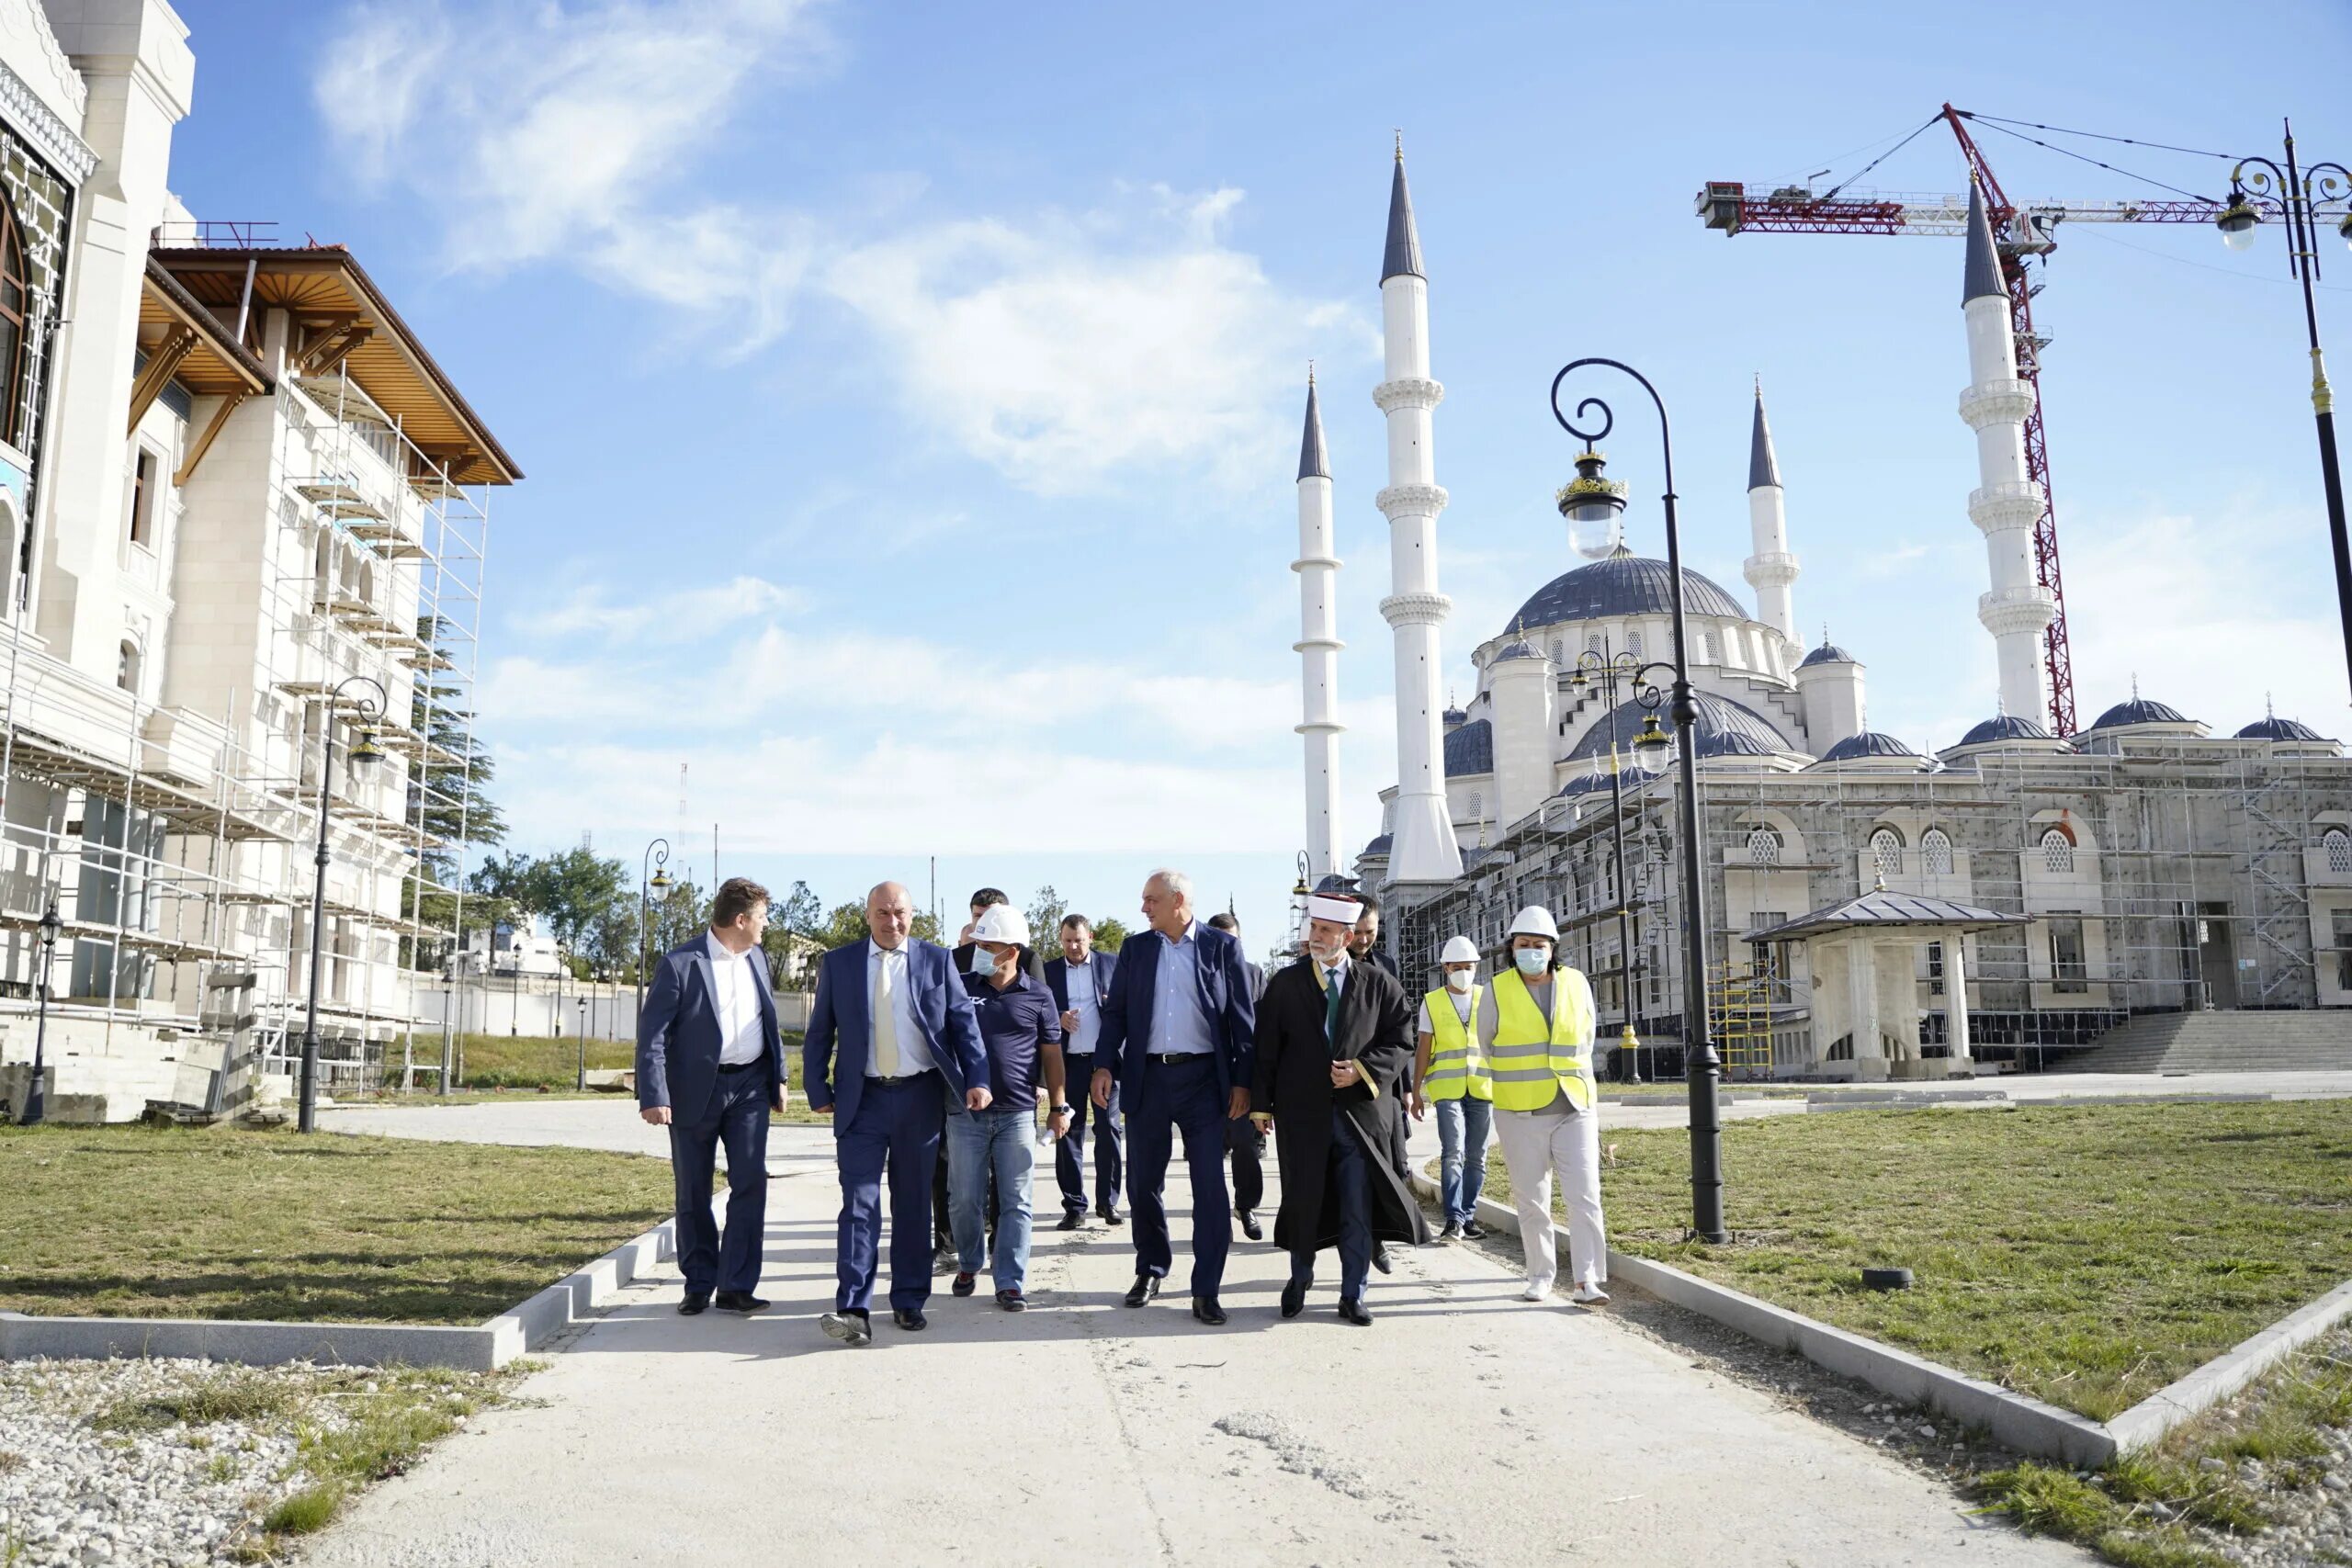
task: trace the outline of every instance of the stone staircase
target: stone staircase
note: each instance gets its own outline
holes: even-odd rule
[[[2226,1010],[2143,1014],[2100,1036],[2089,1050],[2069,1059],[2061,1070],[2072,1072],[2144,1073],[2352,1070],[2352,1010]]]

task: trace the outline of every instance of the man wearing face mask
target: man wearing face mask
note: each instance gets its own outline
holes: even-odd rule
[[[951,1143],[943,1137],[933,1176],[933,1216],[935,1225],[933,1268],[935,1272],[956,1267],[960,1249],[951,1228],[954,1204],[950,1188]],[[1001,889],[986,886],[975,890],[968,902],[971,917],[959,934],[957,942],[950,951],[955,972],[958,976],[973,972],[974,932],[989,908],[1011,906],[1009,897]],[[1042,964],[1030,947],[1022,946],[1020,966],[1035,982],[1046,984]],[[992,1246],[1001,1203],[991,1175],[986,1213]]]
[[[1022,971],[1022,959],[1029,936],[1025,919],[1007,904],[991,907],[975,922],[973,953],[963,981],[974,1005],[995,1100],[985,1109],[952,1111],[947,1122],[954,1228],[960,1265],[952,1288],[956,1296],[970,1295],[984,1256],[989,1259],[997,1303],[1006,1311],[1025,1311],[1025,1270],[1031,1245],[1031,1195],[1035,1158],[1035,1115],[1039,1086],[1049,1095],[1051,1132],[1059,1140],[1069,1126],[1058,1015],[1047,988]],[[994,1236],[986,1238],[983,1215],[992,1175],[999,1206]]]
[[[1444,1220],[1442,1239],[1480,1239],[1487,1234],[1476,1218],[1485,1171],[1486,1151],[1491,1125],[1491,1088],[1474,1038],[1483,990],[1476,982],[1478,956],[1474,942],[1460,934],[1448,941],[1440,957],[1445,984],[1421,999],[1414,1078],[1420,1088],[1412,1111],[1417,1121],[1435,1106],[1442,1150],[1440,1193]]]
[[[1363,1300],[1377,1238],[1417,1244],[1428,1237],[1419,1206],[1386,1156],[1391,1086],[1402,1076],[1410,1053],[1410,1009],[1400,985],[1385,971],[1351,954],[1346,939],[1360,905],[1351,895],[1318,891],[1308,899],[1308,957],[1272,976],[1256,1020],[1253,1115],[1278,1126],[1282,1194],[1274,1239],[1292,1255],[1290,1277],[1280,1300],[1285,1320],[1302,1313],[1319,1249],[1335,1245],[1340,1253],[1339,1316],[1361,1327],[1373,1320]]]
[[[1554,1174],[1560,1179],[1568,1222],[1575,1302],[1589,1305],[1606,1303],[1607,1254],[1600,1196],[1596,1091],[1591,1066],[1596,1007],[1585,975],[1555,960],[1557,928],[1548,909],[1532,905],[1520,912],[1509,929],[1510,968],[1497,976],[1477,1010],[1478,1038],[1491,1086],[1494,1118],[1520,1219],[1528,1274],[1522,1301],[1543,1302],[1557,1276],[1557,1258],[1550,1209]]]

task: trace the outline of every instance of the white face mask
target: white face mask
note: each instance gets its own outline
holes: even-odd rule
[[[1449,969],[1445,974],[1445,984],[1448,988],[1458,993],[1466,992],[1471,988],[1476,972],[1469,969],[1454,970]]]
[[[1551,967],[1551,952],[1547,947],[1516,949],[1513,954],[1514,962],[1522,975],[1532,976],[1546,973]]]
[[[986,947],[975,944],[967,965],[971,974],[984,976],[992,975],[997,965],[997,955]]]

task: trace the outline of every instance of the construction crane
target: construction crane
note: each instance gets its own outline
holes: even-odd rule
[[[1962,122],[1973,116],[1946,103],[1937,116],[1951,127],[1984,199],[2007,289],[2019,376],[2034,389],[2034,405],[2024,424],[2028,477],[2041,487],[2042,508],[2032,533],[2037,581],[2055,600],[2056,613],[2043,637],[2052,734],[2065,738],[2077,730],[2068,632],[2040,384],[2041,352],[2050,341],[2034,332],[2030,301],[2042,286],[2028,281],[2026,262],[2051,254],[2064,222],[2160,224],[2218,222],[2229,203],[2195,197],[2175,200],[2013,203]],[[1698,193],[1697,212],[1707,227],[1733,236],[1744,231],[1954,236],[1966,233],[1968,197],[1846,193],[1840,186],[1816,197],[1806,186],[1765,186],[1710,181]]]

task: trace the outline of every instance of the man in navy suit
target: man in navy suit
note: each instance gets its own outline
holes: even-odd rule
[[[1137,1275],[1124,1304],[1141,1308],[1157,1293],[1173,1261],[1163,1190],[1174,1136],[1181,1130],[1191,1175],[1193,1216],[1192,1310],[1196,1320],[1214,1325],[1227,1321],[1217,1297],[1232,1233],[1224,1161],[1226,1122],[1250,1114],[1253,1066],[1254,1003],[1240,942],[1193,918],[1191,880],[1179,871],[1154,871],[1145,885],[1141,906],[1150,930],[1127,939],[1104,1007],[1091,1096],[1098,1110],[1109,1110],[1114,1090],[1128,1124],[1129,1183],[1137,1254]]]
[[[1101,1032],[1102,1010],[1113,985],[1118,963],[1116,954],[1093,951],[1091,925],[1084,915],[1072,914],[1063,919],[1057,934],[1062,954],[1045,964],[1045,980],[1060,1015],[1066,1071],[1069,1084],[1091,1084]],[[1124,1127],[1120,1113],[1114,1108],[1095,1113],[1094,1210],[1108,1225],[1120,1223],[1118,1202],[1122,1189]],[[1065,1212],[1059,1229],[1077,1230],[1088,1205],[1084,1145],[1089,1099],[1076,1094],[1075,1114],[1057,1150],[1057,1174]]]
[[[642,1120],[670,1128],[679,1262],[685,1284],[680,1313],[695,1315],[715,1302],[724,1311],[750,1314],[769,1304],[753,1293],[760,1277],[766,1185],[765,1152],[771,1111],[783,1111],[786,1081],[770,969],[759,942],[768,916],[769,892],[746,878],[724,882],[714,899],[710,930],[667,953],[657,967],[638,1026],[636,1079]],[[712,1214],[715,1153],[724,1144],[729,1184],[723,1235]]]
[[[907,888],[886,882],[871,890],[865,908],[870,937],[830,953],[822,958],[804,1046],[804,1084],[810,1109],[832,1114],[843,1201],[839,1219],[836,1308],[820,1320],[824,1333],[854,1347],[871,1341],[869,1305],[877,1269],[882,1223],[881,1187],[887,1168],[890,1190],[890,1301],[894,1324],[910,1332],[928,1326],[922,1309],[932,1288],[932,1179],[950,1101],[975,1112],[988,1108],[992,1098],[989,1070],[971,998],[945,949],[910,936],[913,910]]]

